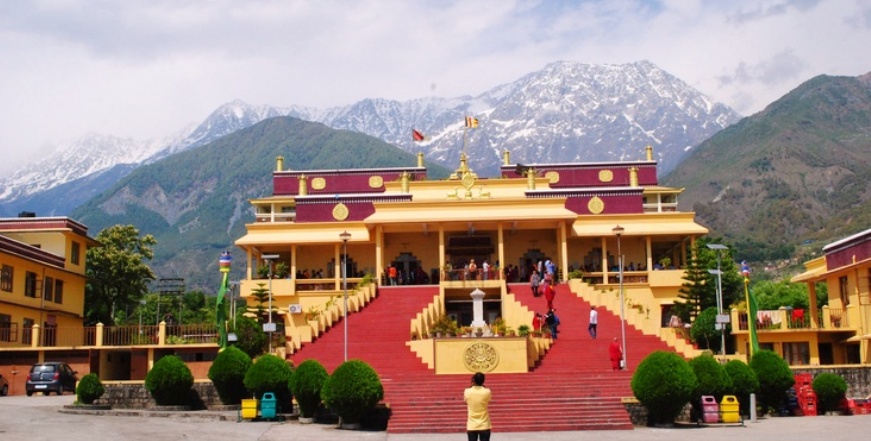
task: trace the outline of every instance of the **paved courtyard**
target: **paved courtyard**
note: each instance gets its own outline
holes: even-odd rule
[[[0,441],[94,441],[99,440],[128,441],[198,440],[209,441],[241,441],[248,440],[271,441],[304,440],[331,441],[400,441],[465,440],[465,434],[437,434],[397,435],[380,432],[364,432],[340,430],[328,425],[301,425],[294,421],[276,423],[268,422],[254,422],[216,421],[211,419],[183,417],[144,417],[67,414],[58,412],[63,405],[72,404],[74,395],[53,396],[16,396],[0,397]],[[747,422],[745,427],[638,428],[630,431],[536,432],[508,433],[494,432],[492,441],[574,441],[580,439],[589,439],[598,441],[663,440],[741,441],[750,440],[766,441],[779,440],[854,440],[867,439],[871,430],[871,415],[860,416],[767,418],[754,423]]]

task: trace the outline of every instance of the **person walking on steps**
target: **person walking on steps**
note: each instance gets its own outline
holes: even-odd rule
[[[467,433],[468,441],[490,441],[491,425],[489,410],[489,404],[491,400],[491,390],[483,386],[485,379],[485,374],[478,372],[472,376],[471,386],[464,391],[464,400],[467,404]]]
[[[597,336],[597,330],[598,314],[595,306],[591,307],[588,331],[590,335],[595,340]]]
[[[532,293],[534,297],[539,297],[540,295],[539,291],[540,279],[538,272],[534,269],[530,278],[530,282]]]

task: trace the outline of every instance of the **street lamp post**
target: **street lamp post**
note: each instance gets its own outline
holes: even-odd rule
[[[347,276],[347,244],[352,235],[346,231],[345,231],[339,235],[339,236],[343,243],[343,247],[342,266],[341,270],[343,279],[343,290],[344,304],[343,311],[344,333],[344,361],[348,361],[348,323],[347,319],[348,303]]]
[[[623,258],[621,246],[621,236],[626,229],[618,225],[611,230],[616,236],[617,240],[619,269],[619,288],[620,310],[621,326],[622,350],[624,369],[628,370],[628,361],[626,347],[625,316],[625,307],[623,281]]]
[[[717,286],[716,295],[718,315],[717,316],[716,324],[719,328],[721,336],[721,355],[725,360],[725,334],[724,336],[725,325],[728,319],[724,317],[723,313],[722,284],[721,255],[721,251],[729,248],[724,245],[712,243],[705,245],[710,249],[715,250],[717,254],[717,270],[708,270],[709,274],[717,274]]]
[[[146,300],[141,298],[140,302],[139,321],[139,331],[140,339],[143,334],[142,324],[143,322],[143,310],[146,304]]]
[[[273,295],[272,288],[273,271],[272,267],[272,263],[279,258],[279,254],[265,254],[260,256],[262,260],[267,261],[268,267],[268,289],[269,293],[268,302],[268,324],[264,325],[264,329],[269,335],[269,353],[272,354],[272,338],[275,330],[275,326],[272,322],[272,299]]]

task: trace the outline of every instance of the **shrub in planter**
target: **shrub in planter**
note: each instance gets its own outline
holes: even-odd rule
[[[189,393],[194,381],[192,373],[186,364],[177,355],[168,355],[159,359],[148,373],[145,380],[145,387],[155,400],[157,404],[163,406],[186,405]]]
[[[309,418],[313,417],[321,403],[321,391],[329,375],[323,365],[316,360],[310,359],[302,362],[293,372],[290,382],[290,387],[299,404],[300,412],[300,416]]]
[[[758,393],[759,389],[759,381],[755,372],[744,362],[740,360],[730,360],[724,367],[732,382],[732,393],[738,398],[740,409],[742,415],[749,415],[750,394]]]
[[[213,383],[221,401],[224,405],[240,404],[242,399],[247,397],[248,393],[244,381],[247,372],[253,364],[251,358],[244,352],[241,349],[230,346],[219,352],[208,372],[208,377]]]
[[[248,392],[260,401],[263,394],[267,392],[272,392],[275,396],[279,407],[286,410],[290,409],[291,403],[291,391],[289,383],[293,371],[291,365],[281,358],[271,354],[266,354],[258,358],[247,372],[244,379],[244,384]]]
[[[364,413],[376,406],[383,397],[383,387],[377,374],[368,364],[359,360],[349,360],[338,367],[327,380],[323,386],[321,393],[321,397],[325,405],[335,411],[339,416],[343,424],[357,424]]]
[[[638,366],[631,380],[631,388],[635,396],[648,410],[648,422],[652,424],[657,423],[671,423],[693,396],[698,385],[694,372],[683,358],[674,353],[662,351],[655,351],[646,357]]]
[[[91,405],[105,393],[105,389],[97,375],[93,373],[91,373],[84,376],[78,383],[76,391],[77,400],[83,404]]]
[[[845,398],[847,387],[847,383],[841,376],[831,373],[821,373],[812,381],[812,387],[817,396],[819,404],[819,409],[824,412],[829,411],[838,411],[841,399]]]
[[[785,360],[776,353],[768,350],[762,350],[753,355],[750,362],[750,366],[756,374],[759,381],[760,401],[763,414],[770,409],[776,409],[784,402],[788,389],[794,385],[794,378],[793,374]]]

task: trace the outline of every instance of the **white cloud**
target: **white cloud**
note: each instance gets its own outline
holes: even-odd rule
[[[369,96],[401,100],[430,95],[443,96],[473,95],[518,78],[557,60],[610,64],[648,60],[743,114],[755,113],[802,82],[819,74],[856,75],[871,71],[871,60],[865,47],[871,39],[871,3],[867,0],[748,0],[728,2],[694,0],[480,1],[445,0],[283,1],[129,1],[40,0],[0,3],[0,149],[6,160],[0,163],[0,171],[7,171],[45,146],[93,132],[143,139],[166,135],[189,123],[200,121],[218,105],[238,98],[253,104],[326,106],[344,105]]]

